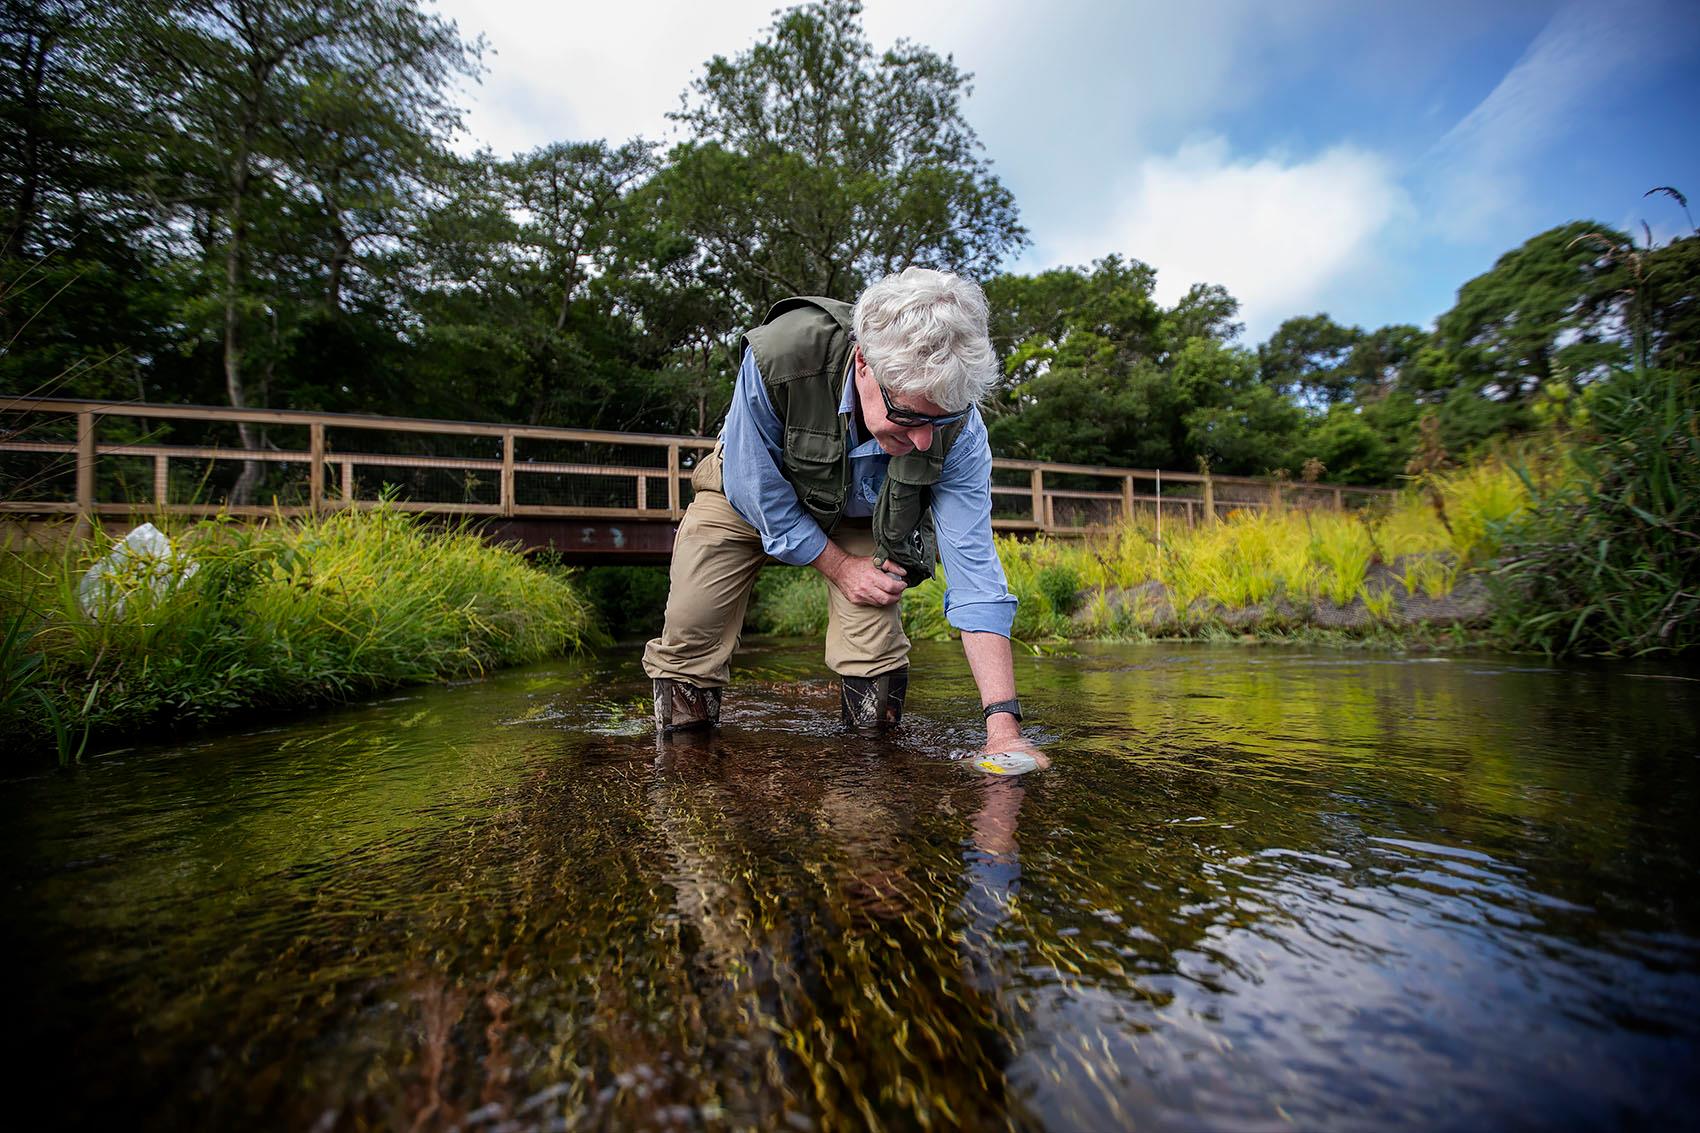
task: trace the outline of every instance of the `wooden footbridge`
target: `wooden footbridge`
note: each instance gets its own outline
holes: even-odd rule
[[[0,521],[69,524],[76,533],[158,517],[229,515],[260,520],[387,505],[453,521],[473,521],[493,539],[555,550],[570,562],[665,562],[677,524],[691,498],[690,474],[714,438],[327,413],[0,396]],[[1140,513],[1160,524],[1192,524],[1239,509],[1272,507],[1341,508],[1361,506],[1387,490],[1169,471],[1083,466],[1000,458],[993,460],[993,524],[999,532],[1074,537]],[[254,448],[235,440],[245,430]]]

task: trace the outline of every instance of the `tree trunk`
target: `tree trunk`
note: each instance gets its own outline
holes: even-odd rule
[[[341,314],[341,294],[346,266],[351,257],[352,242],[348,235],[339,215],[333,227],[334,250],[331,258],[329,277],[326,290],[326,309],[328,314],[335,316]]]
[[[242,366],[240,294],[246,237],[245,198],[250,176],[246,146],[237,156],[230,203],[230,236],[225,258],[224,333],[224,367],[228,397],[233,408],[247,408]],[[261,475],[260,462],[246,460],[229,498],[231,505],[244,506],[251,504]],[[257,451],[259,442],[252,425],[239,421],[237,428],[242,448]]]

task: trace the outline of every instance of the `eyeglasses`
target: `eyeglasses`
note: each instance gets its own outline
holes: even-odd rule
[[[892,423],[904,428],[915,428],[927,426],[940,427],[955,423],[966,416],[967,410],[947,414],[929,415],[895,405],[885,387],[878,382],[876,377],[875,384],[879,389],[887,417]],[[865,359],[859,357],[860,364],[867,365]]]
[[[948,414],[934,415],[923,414],[894,404],[884,386],[879,386],[887,417],[892,423],[905,428],[928,426],[940,427],[952,424],[966,416],[966,410]]]

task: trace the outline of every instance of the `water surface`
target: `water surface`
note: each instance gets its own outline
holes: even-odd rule
[[[986,780],[952,759],[973,749],[978,701],[954,646],[918,646],[907,730],[887,742],[844,736],[816,648],[774,644],[746,652],[718,735],[658,745],[647,725],[647,685],[631,652],[522,670],[185,744],[139,747],[0,785],[10,998],[22,1007],[9,1059],[35,1109],[63,1126],[221,1129],[844,1128],[1573,1128],[1692,1123],[1700,1049],[1699,683],[1685,672],[1549,666],[1527,660],[1182,646],[1114,647],[1019,660],[1023,701],[1056,766],[1023,782]]]

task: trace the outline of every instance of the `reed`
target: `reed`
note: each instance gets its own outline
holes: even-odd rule
[[[13,545],[0,554],[0,602],[16,631],[2,669],[27,670],[25,691],[0,697],[6,731],[66,752],[64,735],[200,723],[244,711],[333,702],[385,687],[483,671],[578,649],[592,634],[590,616],[568,581],[531,567],[513,551],[492,547],[470,530],[434,530],[409,513],[381,507],[301,522],[276,521],[255,527],[211,520],[178,532],[175,546],[197,569],[157,588],[149,583],[159,564],[133,564],[113,578],[92,610],[85,610],[77,590],[83,571],[110,546],[104,537],[48,554]]]
[[[1496,630],[1506,644],[1549,652],[1628,656],[1682,652],[1700,642],[1700,376],[1638,367],[1589,392],[1589,426],[1569,447],[1566,460],[1555,465],[1519,464],[1518,471],[1531,506],[1503,526],[1506,559],[1492,575],[1497,611]]]

